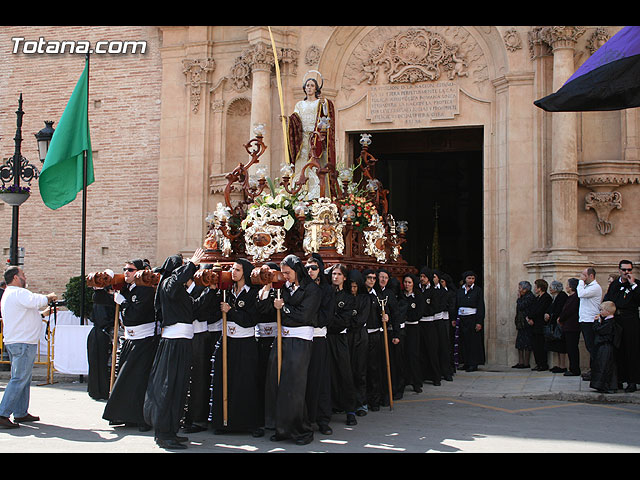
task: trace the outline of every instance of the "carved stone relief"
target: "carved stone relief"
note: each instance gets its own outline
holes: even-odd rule
[[[503,36],[504,43],[507,50],[513,52],[522,48],[522,42],[520,36],[515,28],[511,28],[506,31]]]
[[[479,45],[467,30],[459,26],[402,27],[398,26],[380,26],[365,35],[352,53],[346,65],[341,88],[348,98],[365,91],[368,86],[390,84],[412,84],[424,82],[451,81],[465,82],[465,88],[472,90],[474,94],[482,96],[487,93],[483,89],[488,87],[487,62]]]
[[[612,224],[609,220],[610,213],[615,209],[622,209],[622,197],[621,193],[617,191],[611,192],[589,192],[585,197],[585,210],[593,209],[596,212],[598,220],[596,226],[600,234],[605,235],[611,232],[613,228]]]
[[[214,71],[215,67],[215,61],[210,58],[206,59],[183,59],[183,72],[187,78],[187,85],[190,89],[190,96],[192,111],[197,113],[199,109],[202,87],[202,85],[208,83],[207,74]]]

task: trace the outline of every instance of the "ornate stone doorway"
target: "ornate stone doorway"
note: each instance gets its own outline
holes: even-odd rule
[[[424,265],[437,268],[450,274],[457,283],[462,273],[470,269],[476,272],[480,284],[482,280],[484,267],[483,250],[483,127],[418,130],[401,130],[389,132],[375,132],[370,152],[379,160],[376,169],[376,175],[390,191],[390,210],[397,220],[409,220],[408,240],[402,252],[403,258],[409,263],[419,268]]]

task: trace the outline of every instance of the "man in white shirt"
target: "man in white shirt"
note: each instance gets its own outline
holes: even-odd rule
[[[594,319],[599,315],[603,292],[601,287],[596,280],[596,270],[590,267],[581,272],[577,290],[577,294],[580,300],[579,313],[579,323],[580,327],[586,347],[590,355],[590,364],[593,359],[594,354],[593,347],[594,336],[593,325]],[[590,380],[590,372],[583,374],[583,379]]]
[[[3,321],[3,339],[11,364],[11,378],[6,387],[0,405],[0,428],[18,428],[20,423],[39,420],[39,418],[28,413],[30,386],[33,367],[42,330],[42,317],[39,311],[58,298],[54,292],[47,295],[35,294],[26,289],[26,276],[20,267],[12,266],[5,271],[4,276],[7,286],[0,302],[0,309]],[[13,423],[8,417],[13,414]]]

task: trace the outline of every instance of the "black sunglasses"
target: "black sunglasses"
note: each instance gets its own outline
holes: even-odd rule
[[[315,270],[314,271],[319,269],[320,268],[316,265],[306,265],[306,268],[311,270]]]
[[[137,271],[137,269],[135,268],[128,267],[130,268],[125,267],[124,269],[123,267],[123,273],[124,271],[129,272],[133,272]]]

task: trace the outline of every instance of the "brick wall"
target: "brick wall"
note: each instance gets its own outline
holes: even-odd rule
[[[0,154],[3,161],[13,155],[19,94],[23,95],[22,155],[41,170],[34,134],[44,127],[44,120],[53,120],[55,128],[84,66],[84,54],[40,54],[12,53],[15,36],[35,41],[42,37],[47,41],[58,40],[90,41],[92,45],[101,40],[147,40],[146,54],[93,54],[90,59],[89,100],[89,118],[94,156],[95,181],[87,191],[86,273],[107,268],[119,271],[127,258],[147,257],[156,266],[157,208],[161,77],[160,34],[155,26],[104,26],[86,27],[8,26],[0,29]],[[32,184],[32,196],[20,209],[19,246],[26,248],[24,267],[30,290],[45,293],[53,290],[61,296],[70,277],[79,275],[81,270],[81,232],[82,192],[72,203],[53,211],[43,204],[36,179]],[[0,258],[4,264],[9,256],[12,208],[0,201]]]

